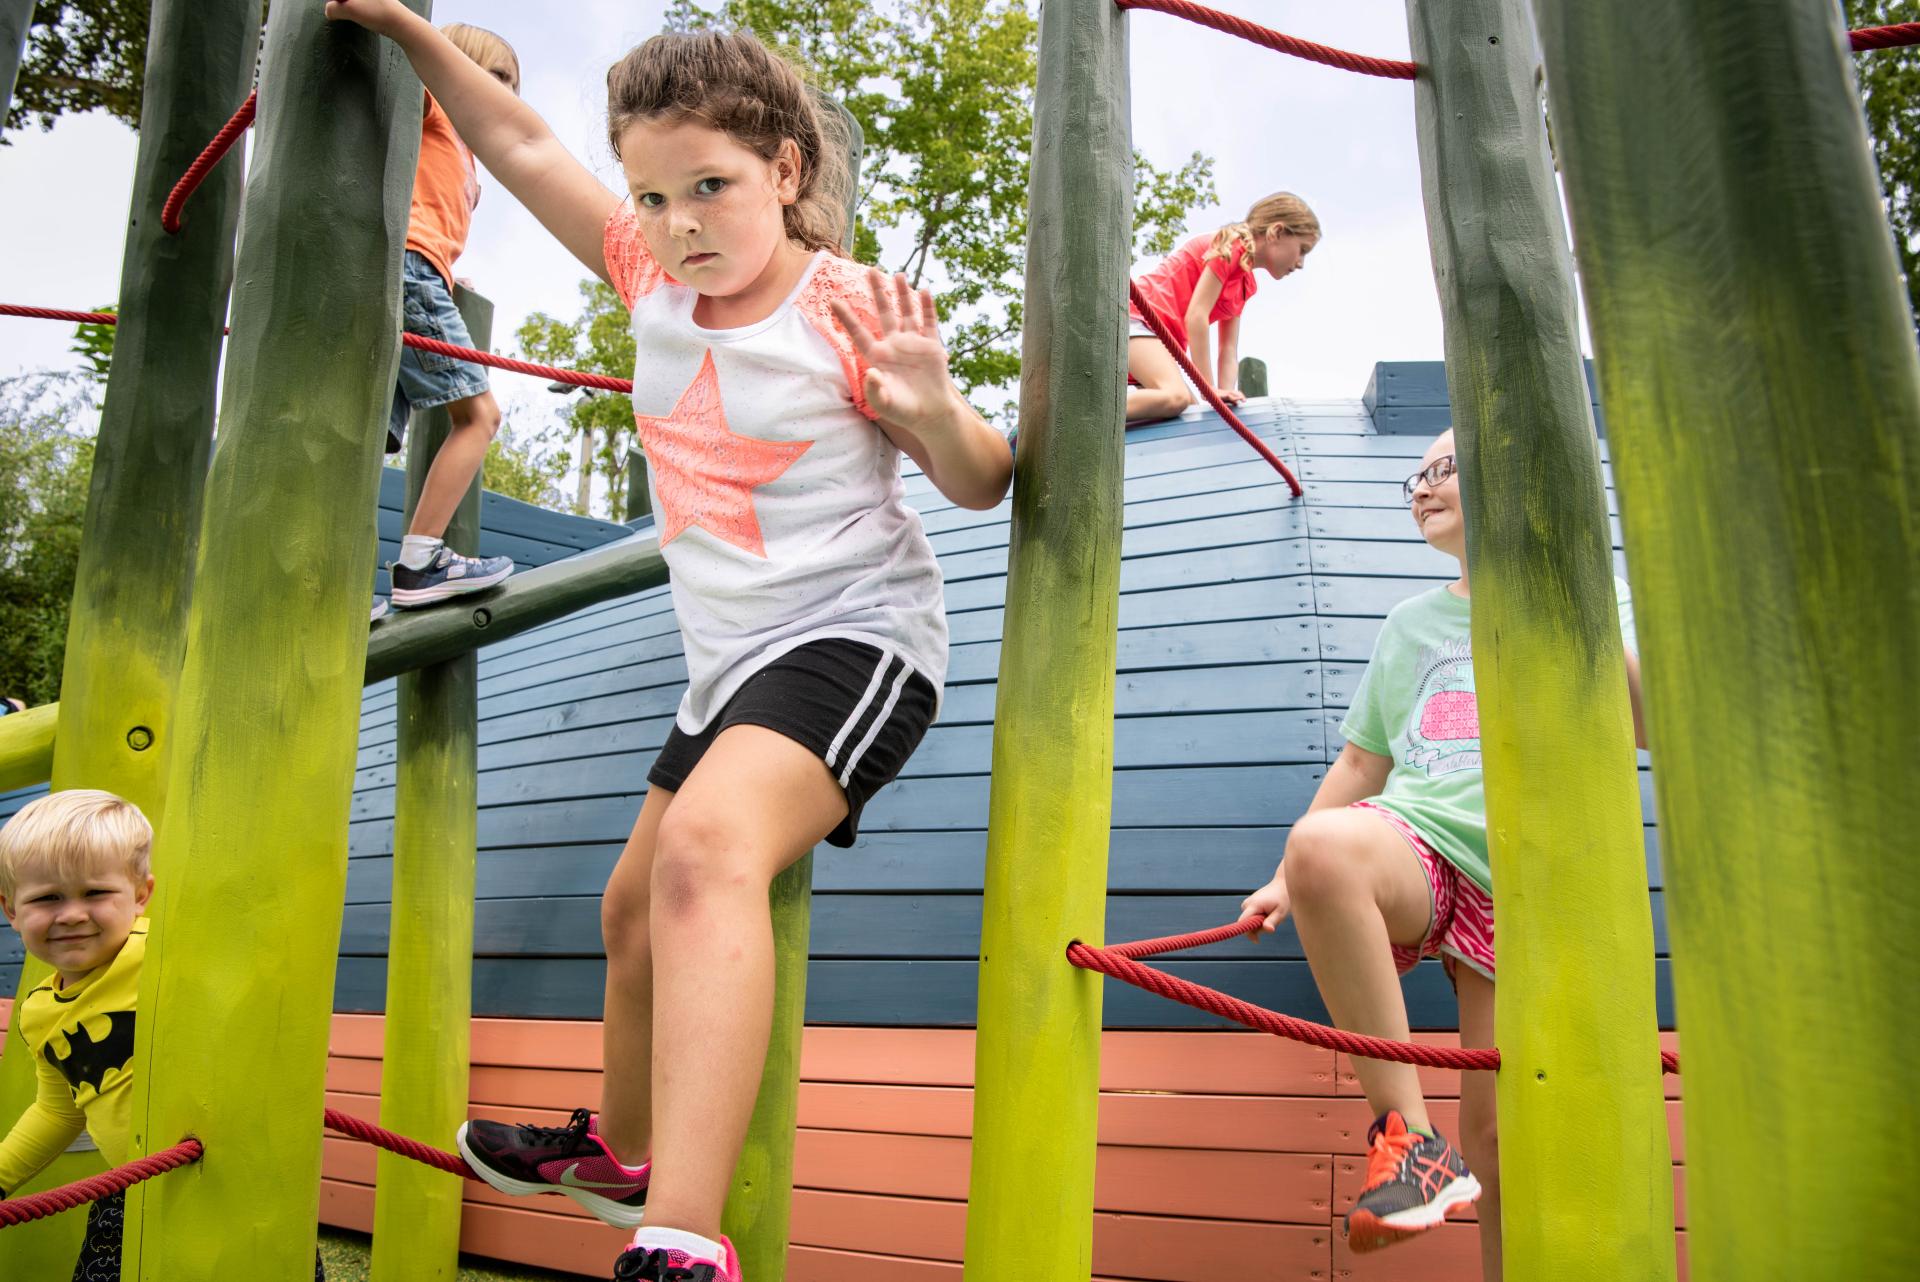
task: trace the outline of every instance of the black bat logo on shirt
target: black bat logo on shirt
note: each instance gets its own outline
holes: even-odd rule
[[[44,1056],[62,1075],[76,1093],[83,1084],[92,1086],[97,1093],[101,1090],[107,1073],[111,1070],[124,1068],[134,1054],[135,1011],[116,1011],[107,1014],[108,1032],[104,1038],[96,1041],[83,1022],[67,1034],[68,1051],[65,1057],[56,1056],[51,1038],[43,1049]]]

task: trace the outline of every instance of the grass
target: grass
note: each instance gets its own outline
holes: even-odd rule
[[[371,1264],[372,1242],[370,1235],[322,1225],[319,1232],[319,1250],[325,1265],[328,1282],[369,1282]],[[458,1282],[580,1282],[580,1275],[491,1260],[475,1256],[461,1255]]]

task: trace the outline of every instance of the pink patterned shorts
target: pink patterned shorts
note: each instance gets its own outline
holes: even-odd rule
[[[1405,820],[1388,809],[1364,800],[1352,806],[1379,815],[1402,836],[1418,860],[1430,888],[1431,914],[1427,937],[1417,946],[1393,945],[1392,950],[1397,970],[1404,974],[1425,957],[1441,957],[1451,976],[1453,964],[1461,961],[1490,980],[1495,977],[1494,918],[1491,897],[1446,860]]]

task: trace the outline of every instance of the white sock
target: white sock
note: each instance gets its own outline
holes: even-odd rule
[[[440,537],[408,534],[403,537],[398,560],[400,564],[415,570],[426,569],[444,542]]]
[[[636,1232],[632,1242],[633,1246],[656,1250],[661,1249],[679,1250],[692,1256],[728,1265],[722,1246],[718,1243],[686,1231],[667,1228],[643,1227]]]

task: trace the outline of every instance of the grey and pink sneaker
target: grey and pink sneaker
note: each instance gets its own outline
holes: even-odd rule
[[[636,1243],[624,1252],[616,1262],[612,1282],[744,1282],[738,1255],[728,1238],[720,1237],[723,1259],[718,1261],[674,1248],[652,1247]]]
[[[574,1110],[565,1127],[544,1127],[477,1120],[463,1124],[455,1137],[459,1151],[480,1177],[499,1191],[514,1195],[558,1193],[571,1197],[604,1223],[621,1228],[636,1228],[642,1223],[651,1163],[631,1168],[620,1163],[598,1134],[595,1114],[585,1108]]]

